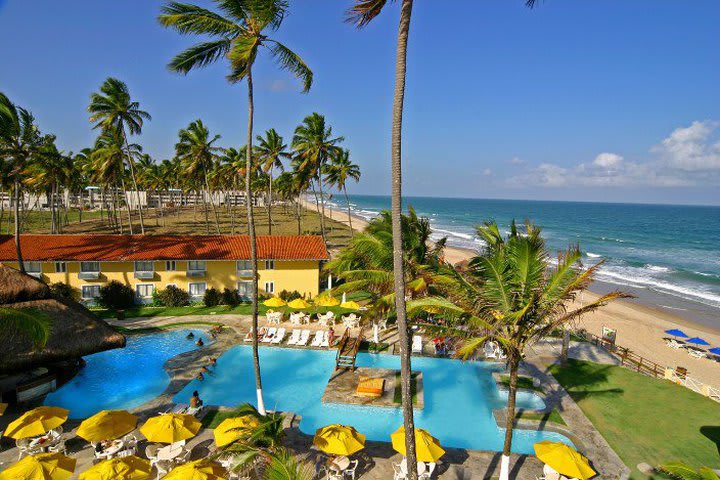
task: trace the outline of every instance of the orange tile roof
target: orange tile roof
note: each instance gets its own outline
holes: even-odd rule
[[[250,258],[250,243],[247,235],[53,235],[22,234],[21,245],[24,260],[31,261],[124,261],[157,260],[241,260]],[[257,236],[257,251],[258,259],[296,260],[324,260],[330,257],[321,236]],[[17,261],[13,235],[0,235],[0,261]]]

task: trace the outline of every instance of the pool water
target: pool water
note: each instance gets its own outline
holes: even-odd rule
[[[501,367],[487,362],[463,362],[456,360],[421,357],[413,359],[413,371],[423,371],[425,409],[415,411],[416,426],[429,430],[445,446],[481,450],[502,451],[505,430],[498,427],[492,415],[492,409],[505,407],[507,394],[497,389],[491,373]],[[384,408],[321,403],[321,399],[328,380],[334,368],[335,352],[278,348],[261,348],[260,353],[265,403],[268,408],[299,413],[302,417],[299,430],[312,435],[317,428],[334,423],[341,423],[353,426],[370,440],[389,441],[391,435],[403,422],[400,408]],[[255,405],[256,399],[251,347],[243,345],[232,348],[219,358],[215,371],[203,381],[194,380],[174,397],[176,403],[187,403],[193,391],[197,389],[206,404],[232,406],[247,402]],[[517,453],[533,453],[533,443],[546,439],[572,444],[567,438],[554,432],[515,430],[512,450]],[[357,366],[399,369],[399,357],[388,355],[359,354]],[[535,394],[523,392],[518,394],[518,408],[543,408],[543,400]]]
[[[163,366],[166,361],[179,354],[196,349],[195,341],[200,336],[209,344],[206,332],[199,330],[174,330],[155,334],[127,336],[126,348],[105,351],[85,357],[87,364],[74,378],[57,390],[47,395],[44,404],[62,407],[70,410],[70,418],[86,418],[104,409],[132,409],[160,395],[168,386],[170,379]],[[195,338],[191,340],[185,338],[190,331],[194,332]]]

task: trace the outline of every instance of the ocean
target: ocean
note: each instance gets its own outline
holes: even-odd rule
[[[404,206],[413,206],[418,214],[430,218],[435,238],[448,237],[448,245],[474,249],[481,247],[482,243],[475,234],[475,226],[486,220],[494,220],[507,231],[513,219],[522,223],[526,218],[541,227],[549,249],[555,251],[579,242],[583,255],[583,262],[589,265],[601,260],[605,261],[591,290],[601,293],[616,288],[636,295],[638,302],[660,308],[705,325],[720,328],[720,207],[570,202],[415,197],[405,197]],[[390,207],[390,196],[351,195],[350,200],[353,214],[370,220],[381,211]],[[339,195],[332,200],[338,204],[333,208],[346,208]]]

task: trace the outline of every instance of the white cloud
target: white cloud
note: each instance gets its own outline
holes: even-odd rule
[[[699,171],[720,170],[720,142],[713,145],[710,142],[710,137],[718,127],[718,122],[703,122],[695,121],[688,127],[682,127],[675,130],[658,145],[651,150],[659,154],[669,166],[686,171]]]
[[[493,173],[491,169],[490,168],[486,168],[485,170],[484,168],[483,175],[486,176],[492,176]]]
[[[593,163],[595,165],[599,167],[609,169],[618,167],[623,161],[623,157],[619,155],[612,153],[602,153],[597,155]]]
[[[509,162],[513,165],[521,165],[525,164],[525,161],[521,158],[516,156],[509,160]]]

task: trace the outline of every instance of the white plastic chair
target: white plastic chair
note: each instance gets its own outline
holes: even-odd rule
[[[407,479],[407,475],[402,469],[400,464],[398,464],[392,463],[393,468],[394,472],[394,480],[405,480]]]
[[[350,466],[343,471],[344,475],[349,476],[354,480],[355,480],[356,472],[357,468],[359,464],[359,459],[358,461],[357,459],[350,462]]]

